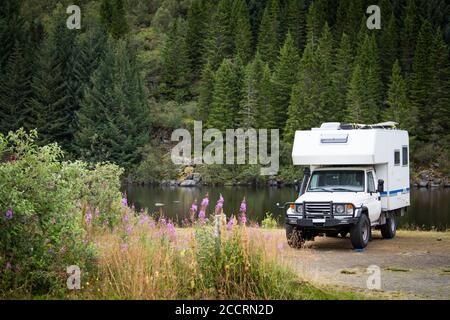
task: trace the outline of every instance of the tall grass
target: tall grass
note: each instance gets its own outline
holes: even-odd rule
[[[280,248],[266,238],[262,232],[237,223],[236,219],[227,224],[224,215],[221,216],[222,222],[218,235],[213,225],[205,220],[194,222],[189,228],[176,228],[162,217],[156,220],[143,213],[139,216],[131,217],[133,211],[127,207],[122,225],[113,230],[104,229],[92,230],[92,239],[96,244],[98,252],[98,273],[89,280],[83,279],[83,287],[79,294],[74,294],[76,298],[99,299],[317,299],[354,298],[351,294],[319,289],[301,280],[293,271],[279,263],[278,258]]]

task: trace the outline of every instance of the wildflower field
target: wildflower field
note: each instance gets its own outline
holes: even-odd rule
[[[177,226],[160,214],[144,210],[137,211],[120,192],[120,167],[107,163],[92,165],[81,162],[67,162],[62,160],[62,153],[57,145],[37,146],[34,142],[36,134],[19,131],[0,138],[0,288],[0,298],[81,299],[347,299],[358,298],[354,294],[316,287],[302,280],[288,266],[281,263],[278,258],[286,243],[274,241],[258,227],[251,226],[246,216],[247,205],[244,197],[238,213],[226,215],[223,211],[224,198],[220,196],[213,206],[207,194],[199,203],[194,202],[182,224]],[[81,272],[80,289],[68,289],[67,266],[78,266]]]

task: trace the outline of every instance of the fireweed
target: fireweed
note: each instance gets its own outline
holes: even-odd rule
[[[73,293],[75,298],[128,299],[293,299],[335,298],[334,293],[320,290],[299,280],[294,273],[279,263],[280,244],[274,241],[266,241],[263,235],[242,224],[238,224],[234,215],[226,222],[223,214],[219,238],[215,238],[213,222],[195,223],[190,228],[176,228],[173,222],[164,217],[157,219],[145,212],[135,213],[132,208],[124,207],[122,213],[130,218],[114,232],[106,230],[95,238],[100,248],[98,260],[99,269],[96,280],[89,287],[85,287],[82,291]],[[133,234],[127,234],[126,228],[133,224]],[[202,207],[206,208],[208,203],[202,200]],[[223,205],[224,200],[221,196],[218,202]]]

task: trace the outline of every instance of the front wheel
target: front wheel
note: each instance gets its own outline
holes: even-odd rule
[[[381,231],[382,237],[385,239],[391,239],[395,237],[396,233],[396,223],[395,216],[393,215],[388,218],[386,218],[386,224],[382,225],[380,229]]]
[[[293,248],[300,249],[304,243],[306,241],[305,240],[302,234],[301,230],[290,225],[286,225],[286,235],[287,241],[289,246]]]
[[[368,219],[367,215],[363,214],[360,218],[357,223],[353,225],[350,231],[350,236],[351,242],[355,250],[356,249],[362,249],[366,247],[370,239],[371,229],[369,218]]]

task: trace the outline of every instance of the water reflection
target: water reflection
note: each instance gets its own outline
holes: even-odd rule
[[[250,219],[259,222],[264,218],[266,212],[271,212],[277,217],[280,223],[284,223],[284,210],[276,208],[276,203],[295,200],[297,193],[293,187],[279,188],[270,187],[262,188],[236,186],[183,188],[175,187],[135,186],[130,186],[126,188],[129,203],[134,203],[137,208],[149,208],[153,213],[160,210],[154,205],[159,202],[164,204],[163,210],[165,215],[179,222],[189,214],[189,209],[193,201],[199,202],[208,193],[210,200],[210,206],[208,212],[212,212],[220,193],[225,197],[224,210],[227,215],[238,212],[240,203],[245,196],[247,201],[248,215]],[[400,219],[400,226],[420,227],[424,229],[433,229],[444,230],[450,227],[450,189],[412,189],[411,204],[406,215]]]

